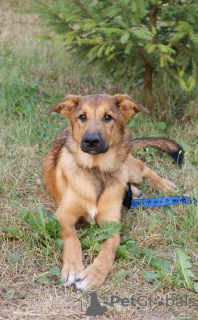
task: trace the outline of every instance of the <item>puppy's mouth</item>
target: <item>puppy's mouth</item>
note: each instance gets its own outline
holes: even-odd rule
[[[86,153],[93,155],[101,154],[102,153],[106,153],[108,151],[109,147],[107,145],[98,147],[96,148],[92,148],[82,145],[82,142],[81,145],[81,150]]]
[[[94,155],[101,154],[102,153],[106,153],[108,151],[108,147],[104,148],[106,149],[100,150],[84,150],[81,148],[82,151],[89,154]]]
[[[101,138],[100,134],[85,134],[82,139],[81,142],[81,150],[86,153],[88,153],[92,155],[95,155],[107,152],[109,148],[108,144],[107,143],[104,139]]]

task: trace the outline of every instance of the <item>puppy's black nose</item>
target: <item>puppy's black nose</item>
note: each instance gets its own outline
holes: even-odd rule
[[[100,139],[99,135],[95,134],[86,134],[84,138],[84,142],[85,144],[88,148],[92,148],[97,147],[100,143]]]
[[[101,153],[107,152],[108,148],[108,145],[106,141],[101,137],[100,133],[85,133],[81,141],[81,150],[86,153],[88,153],[94,155]]]

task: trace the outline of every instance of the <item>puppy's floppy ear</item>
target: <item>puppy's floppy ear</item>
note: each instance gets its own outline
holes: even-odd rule
[[[127,94],[116,94],[115,96],[116,102],[118,106],[121,113],[125,120],[127,120],[136,113],[139,112],[143,112],[149,114],[150,114],[150,111],[141,105]]]
[[[72,114],[74,111],[78,103],[80,96],[76,95],[67,95],[67,96],[52,107],[44,113],[47,114],[49,114],[53,112],[55,112],[59,113],[63,115],[67,118],[70,119]]]

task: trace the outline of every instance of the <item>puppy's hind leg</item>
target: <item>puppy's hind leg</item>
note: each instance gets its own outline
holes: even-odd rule
[[[176,188],[175,184],[168,180],[159,176],[153,171],[149,168],[141,161],[137,159],[130,155],[129,158],[129,182],[133,185],[139,185],[143,180],[144,179],[148,179],[153,182],[156,188],[160,189],[165,192],[172,191],[174,191]]]
[[[175,192],[176,189],[177,191],[176,185],[172,182],[167,179],[161,177],[156,174],[156,173],[146,166],[145,167],[143,173],[143,177],[144,179],[148,179],[152,181],[154,183],[155,187],[160,189],[164,192],[170,192],[168,191]]]
[[[131,185],[132,195],[132,199],[135,199],[146,198],[146,197],[141,190],[140,190],[135,186],[132,184]]]

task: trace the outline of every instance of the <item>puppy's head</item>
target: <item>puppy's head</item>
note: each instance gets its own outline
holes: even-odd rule
[[[70,120],[73,137],[80,147],[82,151],[93,155],[106,152],[112,146],[119,143],[121,141],[124,131],[125,122],[137,112],[144,112],[148,114],[151,113],[129,96],[125,94],[118,94],[114,96],[103,94],[98,94],[96,95],[79,96],[71,95],[67,96],[46,112],[46,114],[50,114],[52,112],[56,112],[60,113]]]

